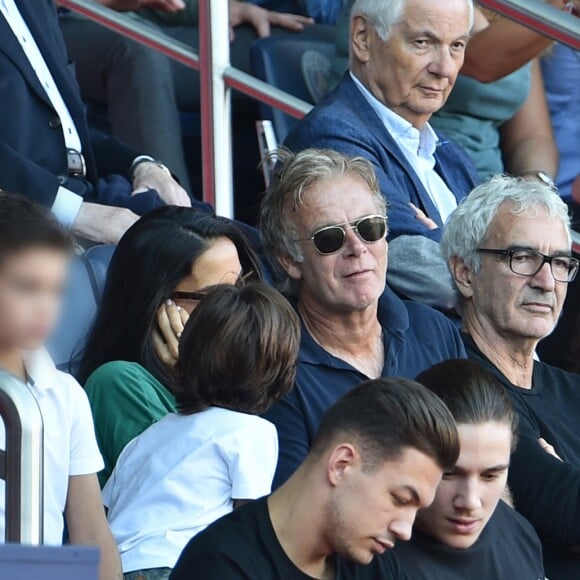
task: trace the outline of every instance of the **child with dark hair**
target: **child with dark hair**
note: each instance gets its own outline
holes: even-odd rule
[[[128,444],[121,454],[114,470],[103,491],[112,530],[120,550],[126,579],[167,579],[181,552],[190,539],[210,524],[245,501],[256,499],[269,494],[278,456],[277,431],[272,424],[256,415],[289,392],[293,385],[299,344],[299,322],[296,314],[288,302],[275,289],[256,283],[241,287],[224,285],[209,289],[193,312],[182,335],[177,366],[178,386],[176,397],[179,413],[169,414]]]
[[[23,197],[0,192],[0,369],[7,371],[21,380],[23,389],[28,389],[38,404],[44,427],[44,488],[43,539],[45,544],[61,545],[65,519],[71,543],[98,546],[101,550],[100,579],[111,580],[122,577],[119,556],[105,518],[96,473],[102,469],[103,462],[97,446],[90,409],[86,394],[74,378],[57,370],[43,345],[55,324],[67,275],[68,264],[72,250],[72,241],[68,233],[48,210]],[[5,538],[5,484],[0,479],[0,542]],[[5,424],[0,419],[0,449],[6,450]]]

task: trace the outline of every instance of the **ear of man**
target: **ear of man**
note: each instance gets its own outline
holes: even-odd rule
[[[342,443],[335,446],[329,453],[327,461],[327,475],[329,483],[333,487],[339,486],[347,478],[350,471],[357,468],[361,463],[361,458],[359,453],[353,445],[348,443]]]
[[[454,255],[449,261],[449,267],[458,291],[463,298],[471,298],[473,295],[473,271],[465,264],[464,260]]]
[[[362,64],[367,64],[370,59],[373,31],[373,26],[362,14],[352,17],[350,26],[351,40],[351,52],[355,59]]]
[[[298,280],[302,279],[302,265],[289,255],[282,256],[278,256],[278,260],[281,266],[289,277],[294,280]]]

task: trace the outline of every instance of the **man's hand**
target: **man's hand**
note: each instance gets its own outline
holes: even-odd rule
[[[136,167],[133,178],[133,195],[152,189],[157,191],[162,200],[171,205],[191,207],[191,199],[187,193],[165,170],[154,163],[148,162],[142,162]]]
[[[299,31],[303,30],[305,26],[315,24],[312,18],[292,14],[275,12],[267,10],[256,5],[236,0],[230,0],[230,40],[233,41],[235,37],[234,29],[239,26],[246,24],[252,25],[261,39],[270,36],[272,25],[277,26],[293,31]]]
[[[187,6],[183,0],[96,0],[101,4],[106,7],[119,11],[135,11],[146,8],[158,10],[163,12],[172,13],[178,12],[184,9]]]
[[[409,206],[412,208],[416,215],[416,219],[418,220],[425,226],[430,230],[433,230],[439,228],[436,222],[430,218],[420,209],[412,203],[409,203]]]
[[[189,316],[185,310],[175,305],[174,301],[168,300],[167,303],[161,306],[158,311],[157,318],[157,327],[152,330],[152,339],[155,350],[160,359],[168,366],[173,368],[177,362],[179,354],[179,341],[184,328]]]
[[[84,202],[73,225],[72,230],[75,235],[90,241],[108,244],[117,244],[120,239],[123,235],[140,217],[127,209]]]

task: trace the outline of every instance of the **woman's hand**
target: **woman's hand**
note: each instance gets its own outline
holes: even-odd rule
[[[176,365],[179,355],[179,341],[189,315],[184,309],[176,305],[173,301],[169,300],[159,308],[157,316],[157,325],[152,332],[152,339],[155,350],[160,359],[167,365],[172,368]]]

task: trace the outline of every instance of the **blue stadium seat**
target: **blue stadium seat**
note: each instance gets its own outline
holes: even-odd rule
[[[56,364],[59,369],[74,374],[78,369],[82,352],[83,344],[90,329],[103,292],[108,266],[114,251],[115,246],[95,246],[89,250],[82,256],[76,256],[72,264],[69,283],[66,292],[63,311],[59,323],[48,344],[48,349]]]
[[[306,51],[317,51],[329,59],[333,58],[335,50],[335,30],[333,26],[317,26],[317,39],[304,39],[297,35],[279,35],[257,40],[251,45],[251,59],[254,75],[260,79],[305,101],[312,103],[312,99],[303,76],[302,65],[302,57]],[[298,120],[268,105],[261,104],[262,119],[272,120],[278,141],[281,143]]]

